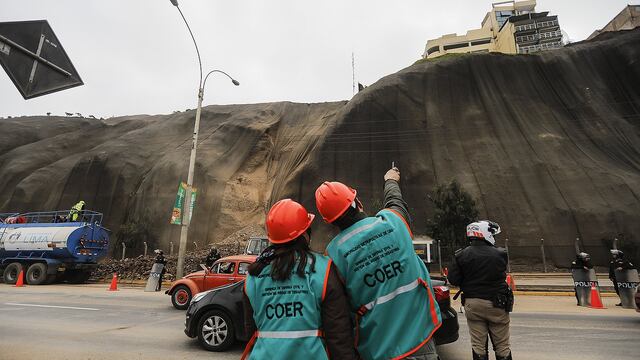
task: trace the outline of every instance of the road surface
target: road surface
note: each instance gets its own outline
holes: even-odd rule
[[[106,292],[107,285],[53,285],[16,288],[2,284],[0,288],[0,359],[44,359],[48,360],[69,359],[239,359],[243,347],[239,344],[227,353],[209,353],[199,347],[196,340],[187,338],[183,332],[184,313],[171,307],[169,297],[161,293],[146,293],[137,288],[122,288],[117,292]],[[615,307],[613,298],[604,298],[607,309],[599,310],[575,307],[574,298],[569,296],[522,296],[517,298],[516,312],[512,315],[512,340],[514,356],[519,360],[560,359],[566,360],[615,359],[637,359],[640,348],[640,313]],[[438,347],[443,360],[470,359],[470,349],[464,314],[460,314],[461,338],[456,343]]]

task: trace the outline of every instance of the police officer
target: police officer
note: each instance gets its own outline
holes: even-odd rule
[[[317,208],[326,222],[338,227],[341,231],[328,245],[327,252],[336,265],[348,291],[356,322],[356,341],[359,354],[364,359],[407,359],[436,360],[437,354],[432,336],[441,323],[441,316],[432,288],[428,271],[413,249],[411,231],[409,227],[410,217],[399,187],[400,171],[394,167],[384,175],[385,209],[370,217],[365,213],[355,190],[339,182],[325,182],[315,192]]]
[[[157,254],[156,255],[154,262],[154,263],[163,265],[162,268],[157,285],[156,286],[156,291],[160,291],[162,285],[163,277],[166,271],[166,266],[167,262],[164,256],[163,250],[157,249],[153,251]]]
[[[357,359],[357,354],[353,345],[352,328],[348,310],[348,300],[331,260],[310,250],[310,226],[314,218],[301,204],[287,198],[274,204],[267,216],[266,229],[271,246],[264,250],[254,263],[250,265],[244,291],[245,329],[253,335],[241,359],[328,359],[328,352],[335,359]]]
[[[584,252],[579,252],[581,253],[576,254],[576,258],[571,264],[570,268],[573,270],[583,270],[588,271],[594,267],[591,261],[590,255]],[[574,294],[576,298],[577,304],[580,307],[580,301],[577,289],[574,285]]]
[[[509,313],[512,309],[513,303],[513,295],[506,281],[506,273],[508,261],[507,253],[505,249],[495,247],[494,235],[500,233],[499,225],[490,221],[483,220],[469,224],[467,228],[467,237],[470,241],[470,246],[457,251],[449,271],[448,279],[451,284],[459,286],[462,292],[462,302],[465,308],[467,321],[471,339],[473,360],[488,360],[488,334],[492,341],[497,360],[507,360],[512,359],[510,344],[509,326],[510,320]]]
[[[209,268],[218,260],[221,258],[217,248],[213,246],[205,259],[205,265]]]
[[[618,282],[616,276],[616,270],[620,271],[625,270],[630,270],[634,269],[633,264],[624,258],[624,253],[620,250],[614,249],[610,251],[613,258],[612,259],[609,266],[609,279],[613,282],[615,291],[618,296],[620,295],[619,292]],[[618,306],[622,306],[621,302],[615,305]]]

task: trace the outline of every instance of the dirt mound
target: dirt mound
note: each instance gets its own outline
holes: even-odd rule
[[[195,182],[199,195],[189,239],[202,246],[219,242],[245,226],[260,226],[271,203],[290,196],[314,211],[313,190],[324,180],[338,179],[355,187],[366,206],[381,204],[382,175],[394,160],[403,172],[402,189],[413,214],[415,231],[423,233],[432,209],[426,195],[436,185],[455,178],[478,200],[481,216],[500,222],[514,258],[532,256],[544,237],[549,263],[568,264],[573,258],[573,241],[579,236],[582,247],[599,263],[607,262],[607,248],[614,237],[623,238],[623,245],[637,252],[640,242],[640,76],[640,30],[633,30],[535,55],[476,54],[417,64],[384,78],[356,95],[351,101],[315,104],[278,103],[205,107],[203,114]],[[106,225],[113,230],[114,245],[121,225],[134,224],[148,237],[149,246],[167,249],[169,242],[176,244],[181,229],[168,223],[178,184],[186,175],[194,110],[167,115],[122,117],[115,119],[99,120],[40,117],[0,119],[0,211],[30,211],[68,208],[82,198],[90,208],[105,213]],[[321,251],[329,240],[333,230],[318,220],[314,225],[313,247]],[[127,251],[142,252],[141,242],[127,245]]]

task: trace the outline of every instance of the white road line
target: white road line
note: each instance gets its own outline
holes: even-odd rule
[[[36,307],[51,308],[66,309],[79,310],[96,311],[100,311],[100,309],[95,308],[73,307],[65,306],[43,305],[35,304],[13,303],[5,303],[5,305],[18,306]]]

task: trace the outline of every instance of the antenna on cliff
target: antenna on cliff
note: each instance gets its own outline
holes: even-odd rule
[[[356,91],[355,74],[355,61],[354,52],[352,52],[352,95],[355,95]]]

